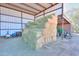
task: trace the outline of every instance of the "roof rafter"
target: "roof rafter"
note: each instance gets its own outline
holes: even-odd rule
[[[36,12],[26,9],[22,7],[20,7],[16,5],[10,3],[6,3],[8,4],[15,7],[25,10],[29,12],[31,12],[35,14]]]
[[[48,4],[53,5],[52,3],[48,3]]]
[[[24,3],[20,3],[20,4],[31,8],[35,10],[40,11],[40,10],[28,5]]]
[[[55,4],[50,6],[42,11],[40,11],[40,12],[35,15],[37,15],[42,12],[43,12],[48,9],[52,7],[53,6],[57,5],[59,3],[55,3]]]
[[[1,7],[4,7],[10,9],[21,12],[31,15],[33,15],[33,16],[35,15],[30,13],[20,10],[18,10],[14,8],[6,6],[0,4]]]
[[[2,7],[5,7],[9,9],[12,9],[18,11],[29,14],[29,15],[33,15],[34,16],[38,15],[39,13],[44,12],[46,10],[54,6],[59,3],[54,3],[54,4],[53,3],[47,3],[49,5],[47,8],[40,3],[35,3],[37,7],[43,8],[39,10],[38,8],[35,8],[35,6],[32,6],[25,3],[19,3],[19,4],[16,4],[16,3],[14,4],[14,3],[5,3],[3,4],[3,3],[1,4]],[[30,10],[30,8],[33,9],[33,10]],[[22,7],[22,6],[24,6]],[[28,7],[26,8],[26,7]],[[25,8],[24,7],[25,7]],[[29,8],[29,9],[28,9]],[[33,10],[34,10],[34,11]],[[35,10],[36,10],[36,11]]]
[[[41,7],[45,9],[47,8],[38,3],[34,3]]]

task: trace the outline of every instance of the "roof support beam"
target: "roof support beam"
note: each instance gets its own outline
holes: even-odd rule
[[[37,15],[42,12],[43,12],[48,9],[58,4],[57,2],[56,4],[52,5],[51,6],[47,8],[42,11],[40,11],[40,12],[35,15]]]
[[[0,4],[1,7],[4,7],[10,9],[17,11],[28,14],[33,16],[35,15],[30,13],[20,10],[18,10],[14,8],[6,6]]]
[[[31,8],[37,11],[41,11],[40,10],[28,5],[24,3],[20,3],[20,4]]]
[[[48,3],[48,4],[53,5],[52,3]]]
[[[41,7],[45,9],[47,8],[38,3],[34,3]]]
[[[35,13],[37,12],[31,11],[29,10],[19,6],[9,3],[6,4],[19,8],[25,10],[29,12]]]
[[[34,23],[36,18],[34,15]]]
[[[23,33],[23,15],[21,11],[21,29]]]
[[[1,35],[1,6],[0,8],[0,37]]]
[[[63,30],[64,28],[64,24],[63,13],[63,2],[62,5],[62,10],[61,21],[61,26]],[[62,32],[61,37],[63,41],[63,39],[64,35],[63,37],[64,32]]]
[[[46,14],[50,13],[57,10],[63,8],[61,7],[56,9],[55,9],[45,13]],[[42,14],[38,16],[35,17],[38,17],[42,15],[44,14]]]
[[[45,10],[43,13],[44,19],[45,17]]]

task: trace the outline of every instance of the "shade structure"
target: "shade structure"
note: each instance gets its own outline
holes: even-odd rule
[[[32,15],[36,15],[42,12],[55,5],[59,3],[1,3],[0,6],[4,7],[15,10],[26,13]]]

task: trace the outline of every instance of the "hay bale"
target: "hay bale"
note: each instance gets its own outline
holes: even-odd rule
[[[42,30],[43,28],[44,30],[45,24],[48,20],[48,18],[51,18],[51,16],[47,16],[49,17],[39,19],[39,20],[34,21],[36,22],[31,22],[27,23],[27,25],[22,34],[23,40],[25,41],[29,48],[34,49],[36,49],[38,38],[41,34]]]
[[[23,36],[22,36],[28,47],[28,48],[33,49],[37,48],[36,47],[36,40],[37,42],[36,32],[32,30],[25,29],[23,33]]]

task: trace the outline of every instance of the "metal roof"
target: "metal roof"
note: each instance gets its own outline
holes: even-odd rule
[[[18,11],[29,14],[34,16],[52,7],[56,5],[57,4],[59,3],[0,3],[0,6],[4,7]]]

